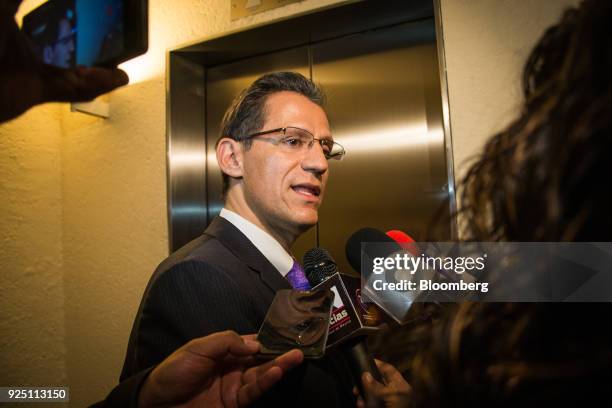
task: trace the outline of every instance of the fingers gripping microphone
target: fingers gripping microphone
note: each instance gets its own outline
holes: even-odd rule
[[[304,270],[313,289],[330,289],[335,292],[334,304],[328,338],[328,347],[333,347],[341,343],[357,385],[362,396],[365,396],[368,406],[375,404],[365,393],[361,379],[363,373],[368,372],[379,382],[384,383],[383,378],[366,347],[364,336],[376,330],[380,319],[376,319],[381,315],[373,312],[376,307],[372,305],[366,306],[361,301],[361,284],[360,279],[340,274],[334,260],[324,248],[314,248],[306,252],[303,258]]]

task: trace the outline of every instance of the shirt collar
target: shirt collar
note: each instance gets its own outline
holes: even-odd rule
[[[293,266],[294,260],[292,256],[281,246],[279,242],[266,232],[240,215],[230,210],[223,208],[220,213],[219,216],[230,222],[243,233],[264,256],[283,276],[286,276]]]

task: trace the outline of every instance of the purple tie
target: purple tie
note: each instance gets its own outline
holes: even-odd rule
[[[311,286],[308,281],[304,271],[301,266],[295,259],[291,270],[287,273],[286,277],[293,288],[297,290],[303,291],[310,290]]]

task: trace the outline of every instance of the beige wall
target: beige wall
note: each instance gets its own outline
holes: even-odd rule
[[[66,383],[64,311],[64,291],[62,273],[62,206],[60,182],[60,171],[61,132],[58,105],[46,105],[0,127],[0,240],[0,386],[50,384],[62,385]]]
[[[113,94],[110,99],[112,106],[112,117],[107,121],[63,110],[62,115],[63,130],[62,159],[63,244],[67,363],[67,373],[75,406],[82,406],[102,396],[118,378],[132,321],[148,277],[157,265],[167,255],[167,242],[165,204],[165,188],[164,87],[162,78],[133,85]]]
[[[60,105],[50,104],[31,111],[19,118],[0,126],[0,250],[0,386],[12,385],[67,384],[66,365],[63,270],[62,265],[62,211],[60,165],[61,140]],[[41,0],[26,0],[24,7],[34,7]]]
[[[133,317],[148,277],[167,252],[165,162],[165,50],[178,45],[255,24],[341,2],[334,0],[309,0],[231,23],[228,0],[150,0],[151,49],[146,56],[126,65],[139,82],[110,94],[111,119],[104,120],[69,112],[67,106],[52,105],[36,108],[16,121],[0,126],[1,220],[3,244],[0,254],[0,362],[3,368],[0,382],[8,384],[69,384],[72,390],[72,406],[81,406],[103,397],[115,382],[121,366]],[[457,165],[479,149],[486,137],[505,124],[520,99],[517,81],[524,58],[543,28],[555,20],[566,1],[442,0],[442,14],[445,34],[453,147]]]
[[[441,0],[446,60],[452,137],[456,181],[460,180],[465,171],[467,162],[478,151],[489,136],[502,129],[517,114],[521,100],[521,82],[522,68],[529,53],[545,28],[559,20],[563,10],[569,6],[579,4],[578,0]]]

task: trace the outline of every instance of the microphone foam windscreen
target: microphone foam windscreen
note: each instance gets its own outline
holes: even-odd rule
[[[304,254],[302,263],[306,275],[309,282],[313,287],[319,284],[338,271],[335,261],[328,252],[328,251],[322,248],[317,247],[309,250]]]
[[[396,245],[398,244],[383,232],[376,229],[367,227],[359,230],[352,234],[348,240],[345,247],[346,256],[349,263],[357,273],[361,274],[362,267],[361,263],[362,263],[361,253],[362,243],[392,243]],[[376,256],[386,256],[390,254],[386,253],[378,254],[369,253],[365,255],[370,259],[372,259]]]

